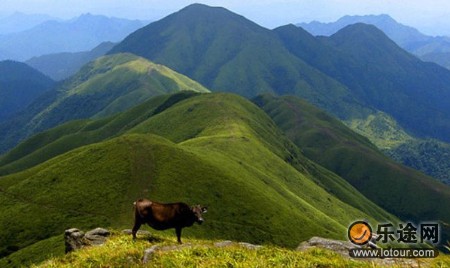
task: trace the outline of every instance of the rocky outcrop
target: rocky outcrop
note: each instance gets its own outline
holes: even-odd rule
[[[258,245],[257,245],[245,242],[235,242],[227,240],[225,241],[223,241],[214,243],[214,247],[226,247],[236,245],[238,245],[245,248],[254,250],[262,248],[264,246]]]
[[[209,247],[205,245],[194,245],[189,243],[189,244],[176,245],[172,246],[162,246],[154,245],[144,251],[144,255],[142,261],[144,263],[148,263],[156,252],[163,252],[174,251],[186,248],[199,247]],[[261,248],[264,247],[260,245],[256,245],[244,242],[221,241],[222,242],[217,242],[212,246],[217,247],[226,247],[236,245],[247,248],[247,249],[256,250]]]
[[[92,230],[85,233],[77,228],[72,228],[65,231],[64,235],[65,243],[65,252],[68,253],[82,248],[88,246],[97,245],[101,245],[105,243],[108,236],[110,236],[110,232],[108,230],[101,228],[97,228]]]
[[[297,248],[297,250],[301,251],[305,251],[311,248],[322,248],[331,250],[345,257],[350,257],[349,254],[349,250],[354,248],[358,246],[356,246],[350,242],[346,241],[342,241],[329,239],[318,237],[313,237],[307,241],[302,242]]]
[[[83,240],[85,234],[81,231],[80,230],[75,228],[71,228],[71,229],[66,230],[64,234],[65,246],[65,253],[68,253],[75,250],[82,248],[84,243]]]
[[[307,241],[301,243],[296,249],[300,251],[305,251],[314,248],[321,248],[330,250],[339,254],[344,257],[354,259],[349,254],[349,250],[357,248],[359,247],[347,241],[342,241],[329,239],[318,237],[313,237]],[[390,266],[405,267],[421,267],[416,259],[396,258],[358,258],[354,260],[365,261],[388,267]]]

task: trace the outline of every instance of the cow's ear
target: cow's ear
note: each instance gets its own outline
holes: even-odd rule
[[[206,213],[207,211],[207,207],[205,206],[206,207],[202,207],[202,213]]]

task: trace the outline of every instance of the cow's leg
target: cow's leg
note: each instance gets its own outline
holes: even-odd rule
[[[132,235],[134,241],[136,238],[136,234],[142,224],[142,223],[137,219],[136,218],[134,226],[132,230]]]
[[[177,240],[179,244],[182,244],[181,239],[181,232],[182,228],[181,227],[177,227],[176,230]]]

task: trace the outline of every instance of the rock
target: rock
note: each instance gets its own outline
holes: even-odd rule
[[[150,248],[146,249],[144,252],[143,260],[142,260],[144,264],[149,262],[149,261],[154,253],[159,247],[158,245],[155,245]]]
[[[65,252],[68,253],[72,251],[78,250],[84,247],[94,245],[101,245],[105,243],[107,238],[110,234],[108,230],[101,228],[97,228],[93,230],[89,231],[85,234],[85,233],[76,228],[72,228],[65,231],[64,235],[65,241]]]
[[[84,245],[83,239],[85,235],[83,232],[78,229],[74,228],[73,228],[66,230],[64,234],[65,244],[65,253],[68,253],[72,251],[77,250],[83,247]]]
[[[110,235],[110,231],[106,229],[102,228],[97,228],[87,232],[86,235],[87,236],[94,235],[92,236],[97,236],[108,237]]]
[[[224,241],[214,243],[214,247],[225,247],[230,246],[234,244],[232,241],[228,240]]]
[[[255,245],[250,243],[244,242],[239,242],[238,244],[243,247],[248,248],[246,249],[256,250],[262,248],[262,246],[260,245]]]
[[[179,250],[183,248],[189,248],[193,246],[190,244],[184,244],[182,245],[166,246],[162,247],[157,245],[152,246],[152,247],[147,249],[144,251],[144,255],[142,261],[144,264],[149,262],[156,251],[165,252]]]
[[[328,249],[340,254],[341,255],[345,257],[349,257],[349,250],[355,248],[356,246],[350,242],[346,241],[342,241],[329,239],[318,237],[313,237],[307,241],[301,243],[297,248],[297,250],[302,251],[304,251],[315,247]]]
[[[239,245],[248,249],[259,249],[263,247],[264,246],[259,245],[255,245],[250,243],[244,242],[240,242],[238,243],[227,240],[225,241],[223,241],[214,243],[214,247],[226,247],[234,245]]]
[[[89,241],[86,241],[92,245],[101,245],[105,243],[108,236],[109,237],[110,236],[110,232],[108,230],[101,228],[97,228],[95,229],[90,231],[85,234],[85,239]]]

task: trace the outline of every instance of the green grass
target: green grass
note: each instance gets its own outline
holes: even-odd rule
[[[0,259],[0,267],[28,267],[35,263],[39,263],[51,258],[62,257],[65,253],[64,239],[62,234],[40,241],[27,247],[12,254],[5,258]]]
[[[386,267],[369,261],[359,261],[349,259],[329,250],[316,248],[302,252],[266,244],[260,249],[249,249],[236,243],[225,247],[215,247],[213,244],[221,240],[203,240],[191,238],[185,238],[185,246],[175,250],[155,252],[147,264],[143,263],[144,250],[155,245],[162,247],[175,245],[175,237],[164,234],[154,234],[150,237],[142,236],[133,242],[130,236],[118,233],[114,233],[104,246],[86,248],[69,254],[48,260],[32,267],[101,267]],[[433,260],[419,260],[420,265],[430,265],[434,267],[445,267],[450,264],[449,256],[441,256]],[[400,265],[392,267],[404,267]]]
[[[163,95],[155,97],[131,109],[125,113],[98,120],[81,120],[71,121],[67,123],[36,135],[28,139],[6,154],[0,157],[0,175],[4,175],[24,170],[64,153],[81,146],[99,142],[113,137],[117,137],[153,115],[159,113],[177,102],[196,95],[196,93],[187,91],[172,95]]]
[[[414,138],[404,131],[397,123],[393,118],[386,114],[381,112],[377,112],[379,113],[369,115],[366,119],[353,119],[345,123],[353,130],[358,133],[366,137],[379,148],[382,150],[390,150],[394,149],[403,144],[414,140]]]
[[[385,151],[387,155],[400,162],[413,168],[421,171],[443,182],[448,185],[450,185],[450,144],[441,142],[436,140],[425,140],[415,139],[404,143],[393,149]]]
[[[223,8],[210,7],[196,4],[185,8],[161,20],[151,24],[133,33],[112,49],[109,53],[126,52],[135,54],[165,65],[198,81],[213,91],[220,92],[224,91],[238,94],[247,97],[253,97],[259,94],[268,92],[282,95],[287,94],[300,96],[315,104],[344,118],[354,114],[360,114],[362,110],[367,110],[350,93],[349,89],[331,77],[326,75],[289,51],[274,31],[266,29],[246,19]]]
[[[183,75],[173,71],[168,68],[131,54],[124,53],[102,57],[86,65],[74,76],[66,80],[56,88],[56,91],[39,102],[34,103],[21,115],[15,119],[14,124],[6,125],[7,131],[2,132],[1,136],[0,153],[13,148],[19,142],[32,135],[72,120],[94,118],[101,118],[119,113],[138,105],[155,96],[183,91],[210,92],[205,87]]]
[[[400,163],[412,168],[420,171],[448,185],[450,184],[450,144],[431,139],[421,139],[410,135],[403,130],[393,118],[384,113],[379,112],[371,115],[364,119],[355,119],[345,122],[352,130],[366,137],[388,156]]]
[[[0,250],[2,257],[63,232],[66,228],[75,227],[85,229],[99,226],[121,228],[132,227],[132,202],[142,197],[165,202],[182,201],[192,204],[199,203],[210,206],[205,225],[184,229],[183,235],[206,239],[227,239],[294,247],[300,242],[317,235],[345,240],[348,225],[355,220],[367,218],[374,222],[395,219],[368,200],[342,179],[305,159],[300,152],[278,129],[266,114],[249,101],[231,94],[201,94],[185,98],[175,95],[149,102],[106,120],[80,122],[64,125],[50,131],[49,139],[35,139],[36,150],[54,147],[54,142],[64,138],[68,147],[76,147],[90,130],[98,143],[83,141],[88,145],[70,150],[59,150],[54,157],[33,167],[0,178],[0,224],[7,227],[0,230]],[[17,151],[18,161],[28,156]],[[83,131],[69,131],[77,128],[79,123]],[[107,128],[116,135],[105,135]],[[78,134],[73,140],[65,138]]]
[[[368,139],[353,132],[342,123],[302,100],[292,97],[286,97],[276,98],[268,96],[264,96],[254,99],[271,117],[275,122],[286,134],[304,153],[308,158],[320,164],[344,178],[369,199],[388,211],[404,220],[413,221],[425,221],[440,220],[446,223],[450,222],[450,192],[450,188],[443,184],[414,170],[405,167],[384,156]]]

